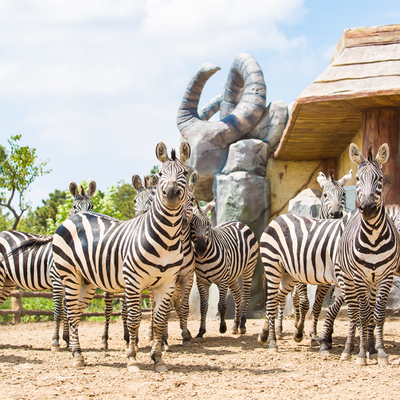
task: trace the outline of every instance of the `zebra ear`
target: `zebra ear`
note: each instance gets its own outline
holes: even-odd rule
[[[199,175],[197,171],[194,171],[191,175],[189,181],[189,186],[194,192],[194,190],[197,185],[199,181]]]
[[[138,191],[143,188],[142,182],[141,178],[137,175],[135,173],[132,178],[132,184],[135,190]]]
[[[319,172],[317,176],[317,182],[320,184],[321,188],[325,188],[324,187],[327,182],[327,180],[325,174],[321,172]]]
[[[342,186],[342,187],[351,179],[352,175],[352,168],[347,175],[346,173],[345,177],[344,175],[338,182],[337,180],[338,185]]]
[[[73,197],[75,198],[79,193],[78,185],[74,182],[71,182],[70,187],[69,185],[69,190],[72,196]]]
[[[85,196],[85,191],[83,185],[80,185],[80,191],[82,196]]]
[[[381,166],[388,160],[389,156],[389,147],[387,143],[385,143],[381,145],[378,151],[378,153],[375,159],[380,165]]]
[[[89,186],[87,191],[87,195],[91,197],[93,196],[96,191],[96,183],[95,181],[91,181],[89,184]]]
[[[349,150],[350,160],[359,165],[364,161],[365,161],[365,159],[361,153],[361,152],[356,144],[352,143],[351,142]]]
[[[207,213],[215,207],[216,203],[216,198],[214,198],[213,201],[212,201],[202,208],[205,213]]]
[[[147,174],[144,178],[144,187],[146,188],[150,188],[149,181],[150,178]]]
[[[167,147],[166,146],[163,142],[159,142],[156,147],[156,154],[157,158],[160,162],[164,162],[167,158],[168,159]]]
[[[191,153],[191,149],[189,144],[185,141],[183,141],[180,146],[179,155],[180,155],[180,159],[185,165],[186,163],[186,162],[190,157]]]
[[[150,185],[145,187],[153,187],[157,185],[159,178],[156,174],[154,174],[149,177],[148,178],[148,183]]]

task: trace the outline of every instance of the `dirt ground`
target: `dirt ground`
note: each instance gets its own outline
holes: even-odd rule
[[[52,323],[35,323],[15,325],[0,325],[0,399],[151,399],[248,399],[398,399],[400,395],[400,319],[389,318],[385,326],[385,338],[390,361],[390,366],[380,366],[372,359],[366,367],[358,367],[354,361],[340,362],[340,356],[344,343],[348,324],[346,320],[338,321],[335,333],[335,344],[331,356],[320,356],[317,348],[311,347],[308,339],[299,344],[294,342],[291,336],[293,320],[284,320],[285,337],[280,342],[280,352],[274,355],[257,343],[257,336],[265,320],[247,320],[247,335],[218,334],[218,321],[209,321],[207,325],[208,331],[202,343],[193,343],[187,348],[181,348],[178,321],[170,322],[170,341],[172,352],[163,354],[169,371],[161,374],[153,372],[149,355],[150,347],[145,337],[148,326],[148,320],[141,323],[138,359],[142,372],[128,373],[126,366],[125,347],[122,337],[122,325],[120,321],[113,322],[110,327],[111,337],[108,351],[100,350],[102,327],[102,322],[82,322],[80,330],[81,345],[84,351],[86,366],[80,369],[73,369],[71,354],[67,351],[53,352],[49,350],[53,327]],[[189,321],[189,328],[193,334],[198,330],[199,321]]]

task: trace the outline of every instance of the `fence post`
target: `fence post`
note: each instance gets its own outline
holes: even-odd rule
[[[12,297],[12,310],[14,311],[18,311],[18,313],[14,314],[13,320],[14,318],[14,323],[17,324],[21,322],[21,317],[23,309],[22,302],[22,292],[20,291],[18,291],[15,297]]]

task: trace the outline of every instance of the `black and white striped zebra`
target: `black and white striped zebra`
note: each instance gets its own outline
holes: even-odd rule
[[[139,216],[148,210],[150,206],[156,190],[156,186],[158,182],[158,175],[145,176],[144,181],[144,186],[140,177],[135,174],[132,178],[132,184],[137,192],[137,194],[134,199],[135,207],[135,216]],[[113,309],[114,293],[106,292],[104,293],[105,309],[105,322],[102,337],[102,349],[108,349],[109,329],[109,325]],[[123,320],[124,336],[127,346],[129,343],[129,332],[127,328],[127,310],[125,302],[123,300],[121,307],[121,315]]]
[[[59,327],[64,315],[63,306],[64,289],[60,278],[54,267],[52,248],[52,240],[53,236],[46,236],[38,235],[16,231],[4,231],[0,233],[0,305],[4,302],[11,292],[17,286],[26,290],[39,291],[49,289],[53,289],[54,309],[54,318],[55,326],[51,348],[54,352],[60,348],[59,339]],[[92,197],[96,190],[96,184],[93,180],[89,185],[86,194],[82,186],[80,192],[77,184],[73,182],[70,185],[69,190],[74,199],[71,209],[69,213],[69,217],[78,213],[93,210],[93,204]],[[63,339],[69,344],[68,323],[64,323]],[[29,249],[30,245],[38,240],[47,242],[31,251]]]
[[[346,301],[350,320],[349,332],[344,351],[341,356],[342,360],[350,359],[354,344],[355,331],[358,321],[360,333],[360,349],[355,362],[360,365],[366,365],[367,351],[374,351],[373,346],[367,339],[367,335],[371,320],[376,324],[376,349],[378,353],[378,363],[388,364],[388,357],[384,350],[383,329],[386,313],[387,298],[393,282],[393,275],[399,266],[400,248],[400,237],[393,221],[386,213],[382,200],[383,176],[381,167],[387,160],[389,156],[389,148],[387,144],[383,144],[379,149],[377,155],[374,160],[371,149],[366,160],[355,144],[350,144],[350,159],[358,165],[358,170],[356,174],[356,196],[359,207],[355,216],[346,226],[339,242],[335,263],[335,272],[340,287]]]
[[[322,193],[320,198],[321,204],[320,219],[341,219],[345,213],[345,203],[346,199],[344,185],[352,178],[352,170],[351,170],[339,180],[335,180],[331,170],[328,179],[321,171],[317,176],[317,181],[320,185],[322,189]],[[303,283],[297,283],[292,292],[293,298],[293,303],[295,314],[295,325],[296,331],[294,337],[295,341],[300,342],[303,338],[303,332],[306,315],[309,309],[309,303],[307,289],[307,285]],[[315,298],[311,314],[312,316],[312,330],[309,332],[312,339],[312,344],[317,344],[317,326],[319,317],[324,299],[331,286],[330,284],[321,284],[317,286]],[[277,339],[281,338],[282,334],[282,325],[284,305],[280,303],[277,324]]]
[[[259,343],[263,344],[269,339],[269,350],[277,351],[275,327],[275,320],[278,304],[282,301],[298,282],[317,285],[326,284],[338,284],[334,272],[334,259],[339,239],[347,222],[354,216],[356,212],[352,211],[340,220],[323,220],[288,214],[277,217],[267,226],[260,239],[260,252],[265,271],[265,276],[267,288],[267,305],[266,309],[267,317],[264,327],[258,338]]]
[[[156,371],[165,371],[166,367],[161,358],[161,336],[166,323],[166,318],[177,275],[182,265],[183,259],[181,236],[183,206],[186,200],[186,161],[190,155],[190,147],[185,141],[180,145],[180,158],[176,157],[174,149],[169,159],[165,144],[161,142],[156,147],[156,156],[162,163],[158,185],[152,204],[146,213],[129,221],[121,221],[95,213],[85,213],[77,215],[66,221],[57,229],[53,243],[53,247],[55,264],[65,286],[65,300],[71,332],[71,348],[75,366],[82,366],[84,362],[79,342],[78,330],[81,313],[93,296],[96,286],[107,292],[125,292],[128,315],[127,323],[130,337],[127,353],[129,371],[138,371],[135,343],[141,318],[141,294],[144,289],[151,288],[154,292],[154,334],[155,338],[151,353]]]
[[[207,212],[215,206],[215,200],[204,207],[195,206],[191,226],[191,236],[194,244],[195,258],[195,268],[197,284],[200,295],[201,324],[196,338],[202,338],[206,331],[206,318],[208,306],[209,288],[211,283],[215,283],[219,290],[219,298],[218,309],[220,317],[220,332],[225,334],[226,330],[225,314],[227,305],[226,300],[228,288],[232,291],[235,302],[235,315],[232,333],[239,333],[244,334],[246,330],[246,317],[248,304],[250,299],[252,278],[258,258],[259,246],[254,234],[247,225],[237,221],[228,222],[213,228]],[[242,290],[239,284],[239,276],[242,280]]]
[[[189,310],[189,300],[190,294],[193,284],[193,280],[195,268],[195,260],[193,247],[190,234],[190,226],[193,216],[193,203],[195,199],[194,191],[199,181],[199,174],[195,170],[190,177],[187,190],[187,200],[184,205],[183,216],[183,221],[181,234],[182,246],[184,257],[183,263],[178,275],[173,294],[171,300],[180,322],[181,333],[183,340],[182,346],[187,346],[192,338],[191,334],[187,326]],[[162,349],[166,351],[170,350],[168,343],[168,323],[163,333],[162,340]],[[152,318],[148,336],[149,340],[153,340],[153,316]],[[149,292],[151,299],[153,298],[152,290]]]

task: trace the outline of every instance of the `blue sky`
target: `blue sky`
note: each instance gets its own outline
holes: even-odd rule
[[[202,105],[221,92],[232,61],[237,54],[247,52],[255,57],[263,70],[267,88],[267,102],[281,100],[289,105],[326,68],[344,29],[357,27],[400,23],[400,1],[378,1],[236,0],[68,0],[0,0],[0,143],[4,145],[11,135],[22,134],[22,143],[36,148],[40,161],[49,159],[50,174],[37,180],[28,194],[34,208],[55,189],[67,189],[71,181],[95,179],[101,191],[121,180],[129,182],[133,174],[145,175],[157,162],[154,151],[158,141],[164,141],[169,149],[178,145],[180,136],[176,123],[176,115],[185,87],[203,62],[212,62],[222,68],[208,82],[201,99]]]

